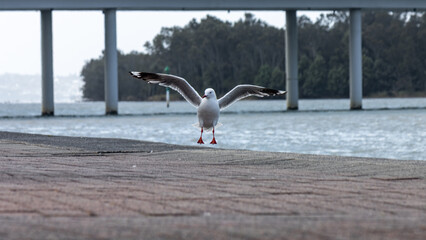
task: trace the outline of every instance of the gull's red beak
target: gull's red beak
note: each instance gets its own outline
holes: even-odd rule
[[[205,98],[206,96],[207,95],[203,95],[202,98]]]

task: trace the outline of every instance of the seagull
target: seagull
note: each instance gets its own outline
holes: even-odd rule
[[[238,85],[218,100],[215,91],[211,88],[206,89],[203,96],[200,96],[195,90],[184,78],[169,74],[142,72],[130,71],[129,73],[134,77],[145,81],[151,84],[158,84],[161,86],[168,87],[178,92],[192,105],[197,108],[198,125],[201,129],[201,135],[197,143],[200,144],[204,144],[202,137],[204,130],[208,131],[212,129],[213,138],[210,144],[217,144],[214,134],[215,132],[215,127],[218,123],[220,111],[237,101],[250,96],[255,96],[259,97],[281,95],[286,94],[286,91],[271,89],[259,86],[246,84]]]

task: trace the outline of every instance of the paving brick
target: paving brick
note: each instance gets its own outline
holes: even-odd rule
[[[189,147],[116,139],[74,138],[0,132],[0,239],[426,239],[426,161],[407,161],[282,153],[260,152]]]

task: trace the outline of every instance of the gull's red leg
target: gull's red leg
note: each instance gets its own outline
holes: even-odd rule
[[[203,139],[202,141],[203,128],[201,128],[201,135],[197,143],[200,144],[204,144]]]
[[[216,140],[215,139],[214,132],[214,128],[213,126],[213,132],[212,130],[213,135],[213,138],[211,142],[209,143],[212,144],[217,144]]]

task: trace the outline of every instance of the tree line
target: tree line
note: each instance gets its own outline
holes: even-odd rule
[[[233,23],[208,16],[199,21],[193,20],[183,27],[164,28],[152,41],[144,44],[145,52],[118,53],[119,99],[128,101],[158,99],[164,95],[164,88],[148,84],[129,76],[128,71],[133,70],[156,72],[163,72],[167,65],[171,73],[186,78],[199,92],[208,87],[214,88],[219,97],[238,84],[244,83],[253,84],[279,89],[285,89],[285,30],[270,26],[247,12],[245,18]],[[362,43],[363,95],[369,97],[426,96],[426,14],[418,13],[375,11],[364,11],[362,18]],[[336,12],[332,14],[322,15],[314,22],[305,16],[298,17],[299,65],[299,93],[301,98],[347,98],[349,94],[349,16],[347,12]],[[103,56],[86,62],[81,73],[84,82],[83,97],[87,100],[104,101],[104,71]]]

